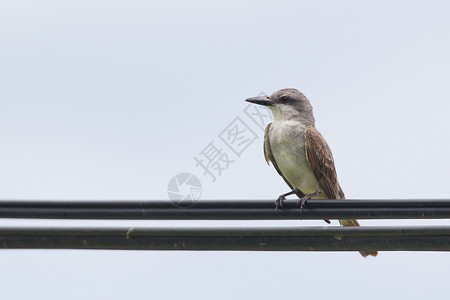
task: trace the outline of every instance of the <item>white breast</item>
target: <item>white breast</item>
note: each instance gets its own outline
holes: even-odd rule
[[[293,186],[305,194],[313,194],[317,189],[322,190],[318,182],[306,157],[306,153],[304,139],[304,127],[300,122],[290,121],[281,121],[279,122],[274,122],[271,126],[269,135],[271,150],[278,167],[284,176],[291,184]],[[327,198],[322,192],[323,195],[314,198]]]

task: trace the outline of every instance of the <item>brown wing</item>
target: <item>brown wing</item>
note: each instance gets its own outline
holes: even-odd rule
[[[322,136],[316,128],[308,126],[305,131],[305,143],[307,158],[319,183],[326,195],[331,199],[345,199],[345,196],[338,182],[334,161],[331,150]]]
[[[270,123],[266,126],[265,130],[264,139],[264,154],[266,162],[269,164],[269,161],[271,161],[276,170],[290,188],[293,189],[293,187],[289,182],[283,175],[278,166],[272,153],[270,144],[269,133],[270,127],[272,123]],[[303,197],[305,195],[301,194],[298,190],[296,193],[299,197]]]
[[[320,185],[327,196],[331,199],[345,199],[344,193],[337,180],[337,175],[331,150],[330,149],[322,135],[313,127],[307,127],[305,131],[305,143],[307,158]],[[340,224],[344,226],[359,226],[358,220],[339,220]],[[378,252],[376,251],[369,251],[364,250],[359,251],[363,257],[370,255],[377,256]]]

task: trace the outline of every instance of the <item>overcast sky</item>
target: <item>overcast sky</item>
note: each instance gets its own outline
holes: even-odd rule
[[[23,1],[0,0],[0,199],[168,199],[168,182],[177,174],[187,172],[197,177],[202,185],[201,199],[274,199],[288,190],[284,182],[264,160],[262,150],[263,130],[249,116],[246,98],[288,87],[297,88],[309,98],[314,108],[316,126],[326,138],[333,152],[340,182],[348,198],[449,198],[450,158],[450,54],[450,6],[447,1],[379,1],[369,4],[358,1]],[[450,255],[445,253],[381,252],[377,258],[363,259],[358,253],[258,252],[193,252],[26,250],[0,250],[0,276],[2,299],[308,299],[322,297],[327,299],[442,298],[449,293],[447,286]],[[0,226],[40,225],[121,226],[293,226],[325,225],[319,221],[253,222],[60,221],[0,220]],[[220,174],[212,168],[216,181],[195,162],[211,144],[227,156],[231,163]],[[234,125],[246,126],[251,139],[234,150],[227,145],[226,134]],[[448,221],[363,221],[364,225],[448,224]]]

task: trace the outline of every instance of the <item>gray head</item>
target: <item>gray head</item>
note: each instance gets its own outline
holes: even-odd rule
[[[277,91],[267,98],[267,96],[253,97],[246,100],[246,101],[257,104],[266,106],[270,108],[274,116],[274,121],[291,120],[298,120],[308,126],[314,126],[314,119],[312,106],[304,94],[293,88],[287,88]]]

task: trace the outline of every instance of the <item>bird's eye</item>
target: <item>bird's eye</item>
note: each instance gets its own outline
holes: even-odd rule
[[[281,102],[286,102],[290,99],[286,96],[283,96],[280,98]]]

